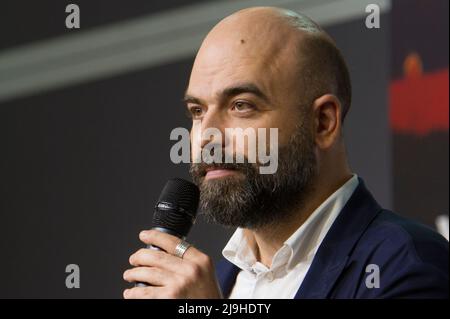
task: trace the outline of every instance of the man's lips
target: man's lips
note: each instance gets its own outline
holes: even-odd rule
[[[209,179],[222,177],[231,175],[236,173],[236,170],[231,169],[219,168],[210,168],[206,169],[205,179]]]

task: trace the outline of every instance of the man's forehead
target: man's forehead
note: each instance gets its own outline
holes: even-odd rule
[[[198,56],[192,70],[186,94],[192,96],[200,97],[204,99],[215,99],[235,87],[242,87],[255,88],[264,93],[266,97],[270,97],[279,85],[287,87],[294,79],[297,68],[293,59],[287,55],[275,54],[268,55],[253,53],[238,54],[235,52],[230,52],[228,56],[217,57],[209,56],[204,60]],[[249,92],[255,92],[258,90],[249,90]]]

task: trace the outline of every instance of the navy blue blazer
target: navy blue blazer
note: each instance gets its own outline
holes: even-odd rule
[[[326,235],[313,260],[312,264],[294,298],[449,298],[449,242],[430,228],[399,216],[392,212],[380,207],[365,186],[363,180],[359,178],[359,184]],[[240,269],[223,258],[217,266],[218,278],[224,297],[228,297]],[[370,264],[379,266],[379,288],[374,277],[376,271]]]

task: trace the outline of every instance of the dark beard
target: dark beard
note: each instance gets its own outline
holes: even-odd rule
[[[208,221],[231,227],[240,227],[254,230],[279,223],[294,214],[296,208],[301,207],[307,194],[312,190],[312,182],[316,172],[316,162],[313,139],[307,128],[302,126],[297,128],[296,132],[291,138],[287,145],[279,149],[278,168],[274,174],[259,174],[259,166],[248,162],[240,164],[209,164],[203,163],[191,164],[190,172],[194,182],[200,187],[200,213],[204,215]],[[211,167],[231,169],[241,172],[241,174],[219,178],[205,180],[206,169]]]

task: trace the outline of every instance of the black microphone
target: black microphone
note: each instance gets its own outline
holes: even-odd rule
[[[199,190],[196,185],[188,181],[178,178],[174,178],[169,180],[168,180],[161,193],[157,203],[154,209],[153,222],[152,228],[162,232],[168,233],[181,239],[185,239],[195,221],[199,200]],[[148,245],[147,249],[161,250],[159,247]],[[144,287],[149,286],[145,283],[139,283],[134,286],[139,287]]]

